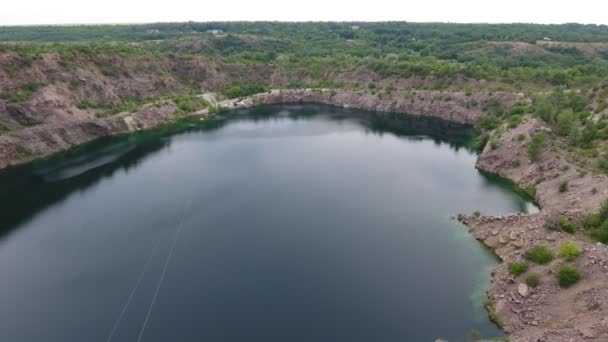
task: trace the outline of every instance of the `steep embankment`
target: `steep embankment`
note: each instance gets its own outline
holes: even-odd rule
[[[296,78],[301,83],[314,83],[319,81],[310,79],[293,70],[287,71],[279,66],[232,64],[196,57],[187,59],[161,55],[111,55],[76,53],[43,53],[32,59],[12,53],[0,53],[0,169],[30,161],[103,136],[155,127],[187,114],[176,105],[173,95],[200,94],[204,91],[214,91],[231,84],[263,83],[276,88],[285,88]],[[405,90],[408,84],[418,84],[418,79],[396,80],[350,69],[343,73],[331,72],[325,81],[366,85],[372,80],[381,88],[390,84],[392,90],[327,91],[305,90],[276,91],[252,97],[255,102],[241,101],[227,101],[226,105],[238,102],[249,105],[260,103],[315,102],[347,107],[435,116],[462,123],[472,123],[482,114],[484,106],[491,100],[511,104],[523,96],[511,93],[472,93]]]
[[[521,95],[502,93],[492,95],[481,93],[469,96],[459,92],[411,91],[392,92],[388,94],[329,90],[317,90],[302,89],[298,90],[274,90],[268,93],[260,94],[241,100],[231,100],[220,102],[222,106],[229,108],[247,107],[259,104],[291,103],[298,102],[312,102],[354,108],[387,112],[410,113],[421,115],[438,117],[455,122],[472,124],[483,112],[483,106],[489,101],[495,99],[511,104],[520,99]],[[123,112],[104,118],[97,118],[93,116],[73,117],[63,122],[47,122],[15,131],[11,134],[0,136],[0,168],[15,165],[48,155],[67,148],[90,141],[98,137],[144,129],[152,128],[176,118],[177,107],[172,101],[159,101],[153,104],[142,105],[135,113]]]
[[[494,149],[488,144],[476,163],[479,169],[497,174],[512,180],[522,188],[536,188],[536,198],[542,209],[539,214],[498,217],[480,217],[470,216],[463,219],[475,237],[494,250],[504,262],[493,271],[491,287],[488,292],[491,310],[511,337],[511,341],[608,341],[608,246],[590,241],[585,235],[574,235],[563,232],[557,221],[560,216],[573,220],[580,218],[583,213],[596,210],[608,195],[608,178],[604,175],[594,175],[572,164],[563,156],[556,137],[552,135],[550,130],[535,120],[529,119],[517,127],[502,133]],[[529,262],[529,270],[520,276],[513,276],[509,270],[509,263],[525,261],[525,252],[532,247],[541,245],[548,247],[555,254],[555,259],[544,266]],[[581,281],[568,288],[561,288],[555,278],[560,266],[565,264],[573,266],[581,272]],[[538,161],[534,162],[529,159],[527,148],[533,135],[541,131],[546,132],[549,138],[548,146],[542,152]],[[566,241],[573,242],[580,246],[582,252],[574,261],[568,262],[558,255],[561,244]],[[527,285],[526,278],[531,274],[537,274],[541,284],[534,288]],[[560,191],[560,184],[567,184],[567,189]]]

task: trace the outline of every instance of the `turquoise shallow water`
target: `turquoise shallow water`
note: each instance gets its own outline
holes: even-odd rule
[[[266,106],[229,114],[232,118],[213,129],[194,129],[169,135],[143,134],[106,139],[67,154],[0,174],[1,195],[0,286],[0,341],[136,341],[278,341],[434,341],[437,337],[462,342],[473,328],[487,338],[501,334],[489,320],[482,305],[491,267],[497,262],[452,216],[479,210],[485,214],[503,214],[528,210],[531,204],[500,183],[474,170],[476,155],[465,147],[471,135],[466,127],[428,118],[350,111],[315,105]]]

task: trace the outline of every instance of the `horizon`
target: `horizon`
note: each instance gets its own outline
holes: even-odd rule
[[[398,23],[421,24],[435,24],[458,25],[528,25],[551,26],[571,25],[594,26],[608,26],[608,24],[587,23],[577,22],[545,23],[533,22],[461,22],[439,21],[420,21],[398,20],[202,20],[198,21],[192,20],[186,20],[184,21],[160,21],[138,22],[77,22],[55,23],[21,24],[12,24],[8,25],[0,24],[0,27],[36,27],[51,26],[55,27],[68,26],[101,26],[142,25],[167,24],[196,23],[281,23],[285,24],[296,23],[308,23],[312,24],[317,23]]]

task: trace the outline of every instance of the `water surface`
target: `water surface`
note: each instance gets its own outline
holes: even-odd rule
[[[482,307],[490,269],[496,262],[452,217],[459,213],[506,214],[525,210],[530,204],[506,187],[474,170],[476,155],[464,146],[470,138],[469,128],[428,118],[350,111],[315,105],[263,106],[252,111],[229,114],[235,117],[214,129],[195,129],[177,134],[160,136],[150,133],[107,139],[47,161],[11,170],[0,175],[0,274],[0,340],[5,341],[292,341],[430,341],[441,338],[462,342],[473,328],[486,337],[501,335]]]

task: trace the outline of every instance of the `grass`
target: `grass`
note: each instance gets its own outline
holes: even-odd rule
[[[583,221],[582,225],[587,233],[594,239],[603,243],[608,243],[608,200],[604,201],[599,210],[595,213],[587,215]]]
[[[534,274],[530,274],[526,279],[526,283],[528,286],[533,288],[538,286],[540,283],[540,277],[538,274],[532,273]]]
[[[542,152],[546,144],[546,135],[543,131],[534,135],[531,140],[530,144],[528,146],[528,154],[531,161],[535,162],[539,160]]]
[[[562,265],[556,275],[557,280],[559,285],[564,288],[567,288],[575,284],[579,281],[581,277],[579,272],[573,267],[566,265]]]
[[[563,216],[562,215],[559,219],[558,223],[560,228],[564,231],[568,233],[572,234],[574,233],[576,229],[575,225],[570,222],[567,217]]]
[[[559,187],[558,189],[560,193],[564,193],[564,192],[568,191],[569,185],[567,181],[562,181],[561,183],[560,181]]]
[[[190,95],[183,95],[181,96],[176,96],[172,98],[173,102],[176,104],[179,109],[187,113],[191,113],[208,107],[209,103],[205,100],[198,96]]]
[[[82,109],[101,109],[104,110],[96,114],[97,117],[102,118],[114,115],[123,112],[128,112],[133,113],[139,110],[142,105],[146,103],[152,102],[158,98],[152,97],[147,98],[135,98],[124,100],[123,102],[116,104],[108,104],[98,103],[91,101],[86,100],[78,102],[76,105],[77,108]]]
[[[509,273],[515,277],[520,275],[524,273],[528,270],[528,263],[524,261],[519,261],[521,262],[514,262],[509,265]]]
[[[581,250],[580,246],[572,242],[566,241],[560,245],[559,256],[563,258],[568,261],[572,261],[576,259],[580,254]]]
[[[258,83],[241,83],[223,87],[220,91],[221,94],[230,99],[244,97],[259,93],[269,92],[271,88],[267,85]]]
[[[15,92],[11,93],[0,93],[0,97],[10,102],[20,103],[27,102],[31,96],[40,86],[36,83],[27,83],[20,86]]]
[[[525,258],[528,260],[541,265],[547,264],[553,260],[554,258],[553,252],[546,246],[539,245],[531,248],[525,253]]]

